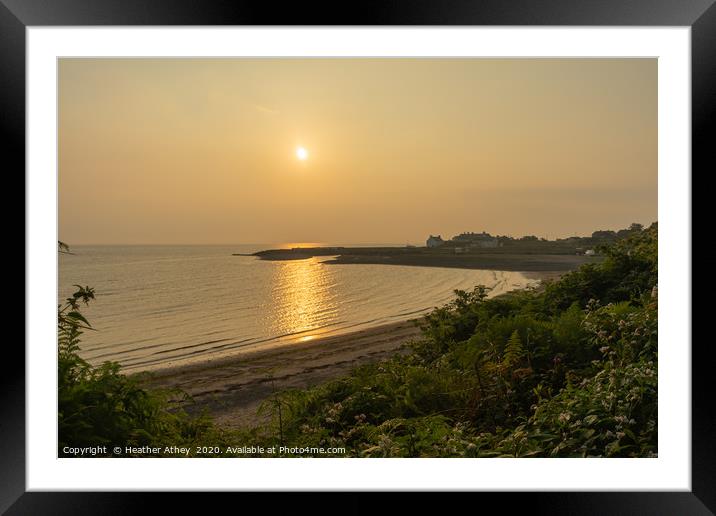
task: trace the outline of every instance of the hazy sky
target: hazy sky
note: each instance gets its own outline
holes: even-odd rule
[[[657,60],[647,59],[61,59],[59,67],[59,238],[71,245],[94,243],[273,243],[277,242],[388,243],[423,242],[430,233],[448,237],[464,231],[486,231],[495,234],[559,237],[625,227],[632,222],[651,223],[657,219]],[[308,151],[308,159],[300,161],[295,152],[300,145]]]

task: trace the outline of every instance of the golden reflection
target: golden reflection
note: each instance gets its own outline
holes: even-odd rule
[[[289,260],[276,263],[276,274],[274,279],[273,298],[274,311],[275,315],[274,321],[276,334],[283,335],[293,335],[318,329],[327,325],[334,321],[337,316],[337,305],[332,291],[333,281],[333,273],[315,257],[307,260]],[[313,339],[315,335],[300,336],[301,342]]]

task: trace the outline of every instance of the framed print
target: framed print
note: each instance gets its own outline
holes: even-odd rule
[[[706,376],[710,348],[692,340],[692,177],[708,176],[715,81],[716,8],[709,2],[520,3],[506,10],[500,3],[373,4],[351,16],[315,7],[274,12],[246,4],[173,2],[123,6],[113,2],[2,2],[2,110],[9,147],[26,171],[26,350],[4,379],[2,508],[10,514],[61,513],[78,497],[61,491],[528,491],[537,511],[708,514],[714,510],[713,421]],[[91,507],[132,507],[139,494],[83,497]]]

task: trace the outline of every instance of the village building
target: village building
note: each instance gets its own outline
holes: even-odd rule
[[[498,239],[483,231],[482,233],[466,232],[452,238],[451,241],[462,245],[466,245],[470,248],[496,248],[500,246]]]
[[[426,246],[429,248],[433,248],[441,246],[444,242],[440,235],[436,236],[430,235],[426,242]]]

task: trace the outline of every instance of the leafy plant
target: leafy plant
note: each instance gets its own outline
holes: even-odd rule
[[[112,446],[169,446],[195,443],[200,445],[207,437],[221,443],[227,433],[217,430],[207,416],[192,418],[170,401],[170,397],[176,397],[177,392],[149,390],[142,387],[142,377],[121,375],[119,363],[106,362],[98,366],[92,366],[80,356],[80,342],[83,331],[94,331],[80,310],[96,297],[93,288],[76,285],[77,291],[58,307],[58,414],[59,454],[63,457],[65,447],[79,447],[107,445],[110,456]]]
[[[342,447],[353,457],[651,457],[657,455],[657,365],[658,361],[657,224],[645,229],[634,225],[600,250],[605,256],[603,263],[586,265],[539,289],[530,289],[487,300],[487,289],[481,285],[470,291],[457,291],[454,301],[431,312],[420,321],[422,336],[413,343],[412,352],[354,369],[350,375],[309,389],[274,392],[261,408],[274,417],[267,425],[235,433],[216,427],[207,417],[191,418],[170,401],[167,393],[145,390],[137,378],[122,375],[118,364],[108,363],[94,367],[79,357],[81,332],[93,331],[80,309],[95,298],[93,289],[81,286],[58,310],[60,443],[76,446],[102,443],[169,444],[242,443],[259,446]]]
[[[307,390],[281,393],[283,439],[288,443],[346,447],[349,456],[372,457],[649,457],[657,454],[657,225],[648,228],[630,227],[629,235],[600,250],[607,256],[601,264],[589,264],[538,290],[534,289],[487,299],[487,289],[478,285],[472,292],[456,292],[456,300],[431,312],[420,322],[422,337],[413,344],[413,353],[358,368],[350,376]],[[269,444],[273,437],[255,437]]]

